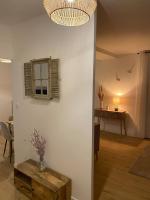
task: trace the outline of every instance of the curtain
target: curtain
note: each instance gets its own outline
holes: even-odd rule
[[[148,68],[149,54],[147,53],[141,52],[139,55],[138,59],[137,72],[137,77],[136,92],[136,96],[135,113],[135,118],[136,132],[137,135],[135,136],[142,138],[148,137],[147,130],[148,129],[147,124],[148,124],[147,117],[147,112],[148,94]],[[150,124],[150,121],[149,122]]]

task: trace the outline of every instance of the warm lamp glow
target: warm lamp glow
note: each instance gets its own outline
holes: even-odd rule
[[[113,100],[113,104],[114,102],[115,109],[118,109],[120,102],[120,98],[118,97],[114,97]]]
[[[116,93],[117,96],[123,96],[123,93],[121,92]]]
[[[66,0],[67,2],[72,3],[76,0]]]
[[[113,103],[116,105],[118,105],[120,102],[120,98],[118,97],[114,97],[113,99]]]
[[[115,109],[115,111],[118,111],[119,110],[120,98],[118,97],[114,97],[113,100],[114,105]]]
[[[44,6],[51,20],[58,24],[66,26],[79,26],[84,24],[88,22],[93,14],[96,8],[97,4],[96,0],[43,0]]]

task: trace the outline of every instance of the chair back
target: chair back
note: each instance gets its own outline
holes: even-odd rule
[[[13,138],[8,127],[4,122],[0,122],[0,133],[6,140],[11,141]]]
[[[9,116],[9,120],[8,118],[9,121],[13,121],[13,116]]]

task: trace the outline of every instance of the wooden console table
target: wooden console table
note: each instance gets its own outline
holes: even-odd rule
[[[34,200],[71,200],[71,180],[68,178],[50,169],[46,169],[44,172],[40,172],[38,166],[37,162],[36,162],[32,160],[28,160],[18,165],[14,170],[14,181],[16,188],[26,195],[29,199]]]
[[[123,133],[123,128],[124,130],[125,135],[127,135],[126,124],[126,112],[124,111],[117,111],[109,110],[99,109],[95,109],[95,117],[98,117],[99,119],[99,123],[100,121],[100,119],[110,119],[119,120],[120,122],[120,126],[121,136]]]

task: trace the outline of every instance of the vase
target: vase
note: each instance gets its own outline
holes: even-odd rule
[[[40,156],[40,160],[39,165],[40,172],[42,172],[46,169],[46,165],[44,159],[44,157],[42,156]]]
[[[100,101],[100,109],[103,109],[103,101]]]

